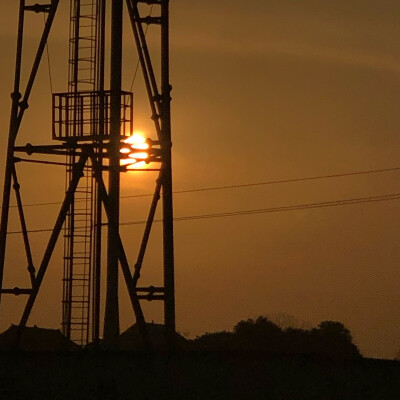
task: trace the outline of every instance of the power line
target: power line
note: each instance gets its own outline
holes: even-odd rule
[[[365,203],[395,200],[400,200],[400,193],[394,193],[385,195],[375,196],[329,201],[324,202],[300,204],[289,206],[282,206],[267,208],[237,211],[195,215],[179,217],[174,218],[175,222],[202,219],[219,218],[246,215],[251,215],[269,213],[301,210],[331,207]],[[147,221],[134,221],[130,222],[120,223],[120,225],[132,225],[143,224]],[[160,222],[163,220],[159,219],[154,222]]]
[[[185,221],[228,217],[271,213],[293,211],[341,206],[384,201],[396,200],[400,200],[400,193],[392,193],[392,194],[346,199],[312,203],[299,204],[288,206],[281,206],[266,208],[246,210],[206,214],[202,214],[178,217],[174,218],[175,222]],[[142,225],[148,222],[145,220],[139,220],[137,221],[121,222],[120,226]],[[50,232],[54,229],[48,228],[44,229],[40,229],[28,230],[28,233],[39,233]],[[21,231],[12,231],[7,234],[9,235],[22,233]],[[161,219],[155,219],[154,222],[161,222]]]
[[[379,169],[360,171],[351,172],[338,174],[325,175],[313,176],[308,177],[279,180],[268,181],[255,183],[249,183],[232,185],[222,186],[218,186],[205,188],[184,190],[177,191],[174,193],[182,193],[197,192],[229,189],[238,188],[259,186],[268,185],[289,183],[309,181],[315,180],[328,179],[343,177],[369,174],[387,172],[396,171],[400,170],[400,167],[395,167],[393,168]]]
[[[23,207],[31,207],[42,206],[55,205],[59,205],[63,203],[59,201],[55,202],[48,202],[38,203],[24,204]],[[10,208],[16,208],[19,206],[15,205],[10,205]]]
[[[394,168],[375,169],[349,172],[345,173],[325,175],[319,175],[307,177],[295,178],[280,180],[276,180],[252,183],[246,183],[233,185],[188,189],[174,191],[173,194],[180,194],[201,192],[210,191],[225,190],[237,188],[253,187],[269,185],[300,182],[317,180],[338,178],[352,176],[374,174],[379,173],[399,171],[400,167],[392,167]],[[51,205],[58,205],[63,202],[43,202],[39,203],[24,204],[24,207],[46,206]],[[153,195],[153,193],[145,193],[147,194],[126,195],[119,197],[122,199],[148,197]],[[14,208],[18,206],[13,205],[9,208]]]

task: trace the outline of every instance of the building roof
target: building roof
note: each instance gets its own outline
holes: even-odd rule
[[[119,346],[121,350],[135,351],[139,350],[146,350],[137,324],[134,324],[121,334],[119,338]],[[164,351],[168,349],[167,343],[166,341],[165,326],[161,324],[147,323],[146,326],[148,334],[153,350],[160,351]],[[187,346],[188,341],[182,336],[178,332],[175,335],[175,343],[176,347],[184,350]]]
[[[42,352],[68,351],[81,349],[80,347],[65,337],[60,331],[61,330],[40,328],[36,326],[21,328],[15,325],[11,325],[7,330],[0,334],[0,350],[5,351],[20,350],[25,351]]]

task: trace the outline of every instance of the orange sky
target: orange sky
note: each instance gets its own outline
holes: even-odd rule
[[[318,0],[286,0],[245,2],[236,0],[191,1],[171,0],[171,82],[173,86],[173,126],[174,186],[176,190],[241,184],[399,166],[399,114],[400,72],[399,33],[400,4],[394,0],[338,0],[330,2]],[[208,331],[230,329],[241,319],[286,312],[313,325],[327,319],[341,321],[350,329],[363,355],[393,358],[400,347],[399,245],[400,215],[398,200],[339,207],[177,222],[175,226],[177,328],[193,337]],[[397,193],[399,172],[384,173],[325,180],[182,194],[175,195],[175,216],[182,216],[246,210]],[[4,0],[0,2],[0,44],[2,55],[0,82],[1,171],[4,165],[13,74],[18,1]],[[26,117],[23,123],[19,143],[51,143],[50,105],[51,97],[47,65],[43,62]],[[29,167],[20,167],[25,204],[61,200],[64,186],[63,167]],[[30,323],[58,328],[61,314],[61,249],[60,245],[56,252]],[[49,44],[54,91],[66,91],[68,1],[63,0]],[[20,277],[27,276],[19,238],[10,236],[5,279],[7,285],[16,286]],[[156,225],[150,249],[145,261],[143,280],[156,285],[160,277],[160,226]],[[154,135],[142,80],[135,81],[135,126]],[[31,229],[51,227],[57,206],[27,208],[28,225]],[[122,191],[124,195],[152,192],[154,175],[144,176],[124,176]],[[148,199],[122,199],[122,221],[142,220],[146,214]],[[131,34],[126,23],[124,78],[125,89],[129,90],[136,61]],[[32,55],[38,32],[43,25],[43,16],[32,15],[27,24],[26,61]],[[4,296],[0,330],[17,321],[16,306],[21,300]],[[130,258],[135,256],[142,226],[121,227]],[[131,322],[126,293],[121,289],[121,327],[126,328]],[[39,262],[48,233],[33,235],[35,262]],[[156,305],[145,306],[148,319],[159,320],[161,313]],[[18,228],[13,210],[9,229]],[[156,43],[155,31],[149,30],[149,43]]]

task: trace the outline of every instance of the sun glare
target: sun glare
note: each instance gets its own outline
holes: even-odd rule
[[[136,132],[134,132],[131,136],[124,140],[124,143],[132,145],[136,145],[146,143],[146,140],[142,133]]]
[[[134,152],[128,156],[131,158],[140,159],[140,160],[144,160],[148,158],[148,153],[144,152]]]
[[[132,147],[138,150],[147,150],[149,148],[149,144],[147,142],[145,143],[136,143],[132,145]]]
[[[145,166],[147,164],[146,161],[149,157],[149,153],[144,150],[148,150],[150,147],[149,143],[147,143],[145,136],[140,132],[134,132],[131,136],[124,140],[121,148],[120,153],[124,155],[124,158],[121,158],[120,163],[121,166],[125,166],[127,170],[140,168]]]
[[[135,169],[135,170],[143,167],[146,166],[146,162],[144,161],[136,161],[135,163],[127,165],[127,170],[131,170]]]
[[[135,159],[129,158],[125,158],[120,160],[120,164],[121,166],[125,166],[133,164],[137,162],[137,160]]]

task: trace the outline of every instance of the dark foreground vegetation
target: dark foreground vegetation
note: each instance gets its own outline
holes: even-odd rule
[[[340,360],[349,360],[362,357],[352,338],[350,331],[340,322],[332,321],[325,321],[320,323],[317,328],[303,329],[290,327],[283,329],[265,317],[261,316],[254,320],[241,321],[234,327],[233,332],[226,332],[208,333],[195,339],[191,345],[193,349],[210,351],[256,352],[267,352],[281,355],[304,356],[314,356]]]
[[[400,398],[400,363],[396,361],[364,359],[352,341],[351,334],[340,322],[327,321],[312,329],[282,328],[263,317],[239,322],[231,332],[208,333],[189,342],[177,335],[178,350],[172,354],[165,351],[162,341],[162,326],[149,324],[149,333],[156,348],[151,353],[143,350],[135,325],[120,336],[119,350],[111,350],[101,346],[91,346],[81,351],[73,346],[67,351],[55,350],[42,351],[45,346],[42,341],[40,351],[8,349],[4,347],[6,342],[10,344],[14,329],[10,329],[7,334],[0,335],[0,348],[3,342],[3,349],[0,353],[0,399],[75,399],[101,400],[110,399],[161,400],[264,399],[294,400],[369,399],[380,400]],[[31,328],[22,339],[23,346],[29,346],[32,340],[38,345],[40,336],[46,333],[39,328]],[[66,342],[54,332],[47,332],[47,344],[66,346]]]

